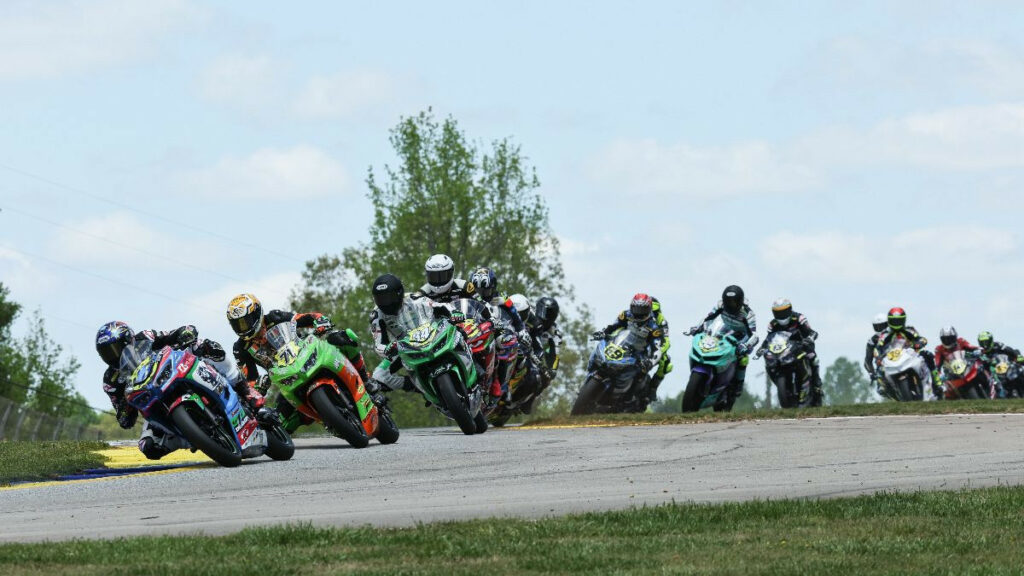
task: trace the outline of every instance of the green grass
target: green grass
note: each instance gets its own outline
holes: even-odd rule
[[[624,425],[653,425],[776,419],[858,416],[906,415],[1008,413],[1024,413],[1024,399],[923,402],[903,403],[891,402],[829,406],[819,408],[759,410],[740,412],[715,412],[708,410],[695,413],[608,414],[580,416],[559,416],[529,420],[523,425]]]
[[[0,442],[0,485],[9,484],[15,481],[48,479],[59,475],[73,473],[89,468],[101,467],[104,463],[104,457],[92,451],[105,449],[109,446],[102,442],[79,442],[69,441],[47,442]]]
[[[683,574],[1021,574],[1024,566],[1024,487],[1003,487],[978,490],[877,495],[846,499],[756,502],[715,505],[670,505],[628,511],[587,514],[540,520],[484,520],[423,525],[407,529],[338,529],[291,526],[249,529],[226,537],[181,536],[0,546],[0,573],[43,575],[65,574],[102,575],[172,574],[221,575],[281,574],[312,575],[344,573],[365,574],[623,574],[660,573]]]

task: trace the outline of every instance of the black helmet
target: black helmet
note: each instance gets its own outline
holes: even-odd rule
[[[958,335],[956,329],[950,325],[940,330],[940,339],[942,344],[947,347],[952,347],[957,343]]]
[[[401,307],[404,297],[404,287],[400,279],[394,275],[390,274],[385,274],[380,276],[374,281],[372,291],[373,299],[377,307],[386,314],[391,315],[396,314]]]
[[[559,312],[559,306],[556,300],[552,297],[544,296],[537,300],[534,313],[544,327],[548,328],[552,326],[558,318]]]
[[[105,324],[99,328],[96,337],[96,349],[102,360],[111,368],[118,368],[120,363],[120,356],[125,347],[131,343],[134,337],[134,333],[126,323],[119,321],[113,321]]]
[[[484,301],[490,301],[498,294],[497,285],[497,281],[495,273],[489,268],[484,267],[476,270],[471,276],[470,280],[473,284],[475,289]]]
[[[722,296],[722,301],[725,312],[735,315],[741,311],[745,301],[744,293],[742,288],[736,285],[731,285],[724,290]]]

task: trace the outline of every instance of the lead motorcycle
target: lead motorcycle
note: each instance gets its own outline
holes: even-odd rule
[[[234,363],[226,361],[217,362],[197,356],[189,350],[175,350],[169,347],[153,350],[150,341],[142,341],[125,348],[120,361],[121,373],[130,375],[125,391],[126,400],[154,427],[187,440],[192,448],[199,450],[224,467],[237,467],[244,458],[255,458],[265,454],[274,460],[289,460],[294,453],[294,443],[281,424],[276,411],[265,408],[254,414],[235,392],[233,385],[242,379]]]
[[[722,316],[717,316],[707,327],[693,335],[692,345],[689,356],[691,371],[690,377],[682,399],[682,412],[694,412],[710,406],[716,411],[731,411],[734,399],[728,398],[728,390],[733,380],[738,364],[738,349],[739,341],[734,332],[727,324]]]
[[[886,396],[897,401],[923,401],[925,387],[931,387],[932,381],[932,376],[923,358],[907,341],[901,338],[895,338],[882,349],[875,351],[876,363],[879,367],[882,383]]]
[[[813,398],[811,391],[812,369],[809,363],[806,352],[789,331],[775,331],[767,336],[765,347],[760,349],[757,354],[764,357],[767,374],[776,387],[780,406],[784,408],[805,407],[810,406]]]
[[[571,411],[572,415],[599,413],[644,412],[648,403],[649,370],[657,361],[649,361],[647,370],[642,370],[647,348],[646,340],[627,326],[598,339],[589,361],[587,378],[580,390]]]

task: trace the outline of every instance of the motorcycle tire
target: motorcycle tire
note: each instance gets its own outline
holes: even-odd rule
[[[335,436],[345,440],[355,448],[363,448],[368,445],[370,439],[358,418],[351,411],[338,406],[333,396],[335,391],[326,384],[315,389],[309,396],[309,400],[325,425]]]
[[[273,460],[282,461],[291,459],[295,451],[295,447],[292,439],[282,426],[278,425],[263,428],[266,433],[268,443],[264,453]]]
[[[782,409],[795,408],[799,403],[799,396],[790,392],[788,379],[784,376],[779,376],[778,378],[774,379],[779,405]]]
[[[171,417],[178,429],[191,445],[201,451],[220,465],[226,467],[236,467],[240,465],[242,460],[241,448],[237,444],[234,434],[227,431],[222,425],[218,425],[213,428],[215,437],[211,437],[197,422],[190,411],[191,409],[200,410],[198,406],[191,402],[182,402],[172,411]],[[203,418],[209,419],[211,415],[207,415],[204,410]]]
[[[504,426],[508,421],[512,417],[510,413],[504,411],[497,415],[492,415],[492,418],[489,420],[491,425],[499,428]]]
[[[477,413],[474,419],[477,434],[481,434],[486,432],[489,426],[487,419],[484,413],[482,411]]]
[[[475,434],[477,429],[474,417],[469,411],[465,401],[461,395],[457,393],[451,374],[445,373],[437,377],[435,383],[435,387],[442,402],[465,435],[470,435]]]
[[[901,378],[897,383],[897,392],[899,396],[899,401],[904,402],[913,400],[914,398],[911,392],[908,380],[907,378]]]
[[[376,435],[377,440],[383,445],[393,444],[398,441],[400,434],[399,428],[394,420],[390,410],[378,408],[378,429]]]
[[[707,377],[705,374],[698,372],[692,372],[682,399],[682,412],[695,412],[699,410],[704,399],[704,393],[703,391]]]
[[[979,392],[976,386],[972,385],[965,388],[967,389],[962,389],[961,396],[964,399],[974,400],[983,398]]]
[[[587,380],[581,388],[571,410],[571,415],[584,415],[594,413],[598,399],[604,392],[604,386],[599,380],[591,378]]]

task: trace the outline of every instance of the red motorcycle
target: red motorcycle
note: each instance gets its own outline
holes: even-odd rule
[[[994,398],[996,391],[994,384],[978,355],[969,353],[964,350],[955,350],[945,359],[942,366],[942,378],[945,383],[945,398],[949,400],[960,399],[971,399]]]
[[[498,361],[496,342],[496,332],[494,324],[490,318],[490,312],[486,305],[477,300],[463,298],[455,301],[450,305],[453,312],[461,312],[463,316],[462,321],[456,324],[464,335],[467,344],[471,350],[481,383],[485,385],[485,390],[490,390],[496,376]]]

